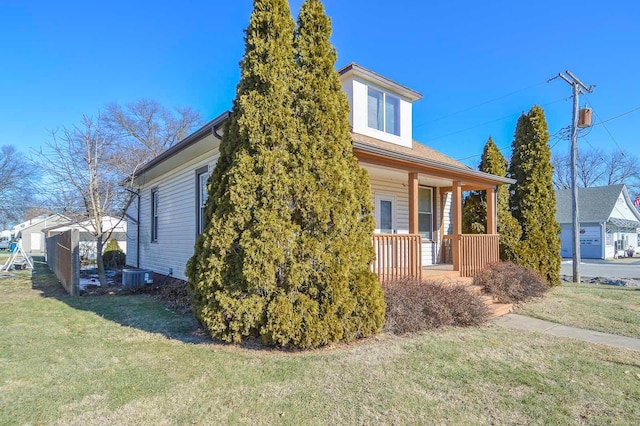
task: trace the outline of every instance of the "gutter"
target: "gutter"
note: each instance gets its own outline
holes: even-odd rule
[[[431,167],[435,167],[443,170],[465,174],[470,176],[493,181],[499,184],[513,184],[517,181],[510,178],[502,177],[479,171],[468,168],[463,168],[440,162],[424,158],[416,157],[411,155],[388,150],[379,147],[375,147],[361,142],[352,141],[353,148],[371,154],[392,158],[398,160]]]
[[[137,198],[137,204],[138,202],[137,211],[137,224],[136,228],[137,232],[136,245],[136,249],[137,253],[136,258],[136,266],[139,270],[140,266],[140,252],[141,254],[140,245],[140,216],[141,204],[140,206],[141,197],[140,193],[138,193]]]
[[[226,111],[207,123],[199,129],[151,160],[135,173],[133,177],[134,179],[138,177],[165,160],[200,140],[210,134],[213,134],[216,138],[221,139],[221,138],[217,131],[222,124],[230,117],[231,113],[230,111]]]

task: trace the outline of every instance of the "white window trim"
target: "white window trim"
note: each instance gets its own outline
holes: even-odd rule
[[[196,238],[204,229],[204,213],[202,213],[202,209],[206,200],[202,200],[201,183],[201,177],[207,176],[204,183],[206,191],[206,186],[210,173],[208,165],[200,168],[196,170],[196,234]]]
[[[430,190],[431,195],[430,199],[431,205],[431,213],[422,212],[418,209],[417,215],[420,215],[421,213],[426,214],[431,214],[431,238],[424,237],[420,237],[425,241],[434,241],[435,227],[434,221],[435,215],[435,188],[424,185],[419,185],[419,189],[426,189]]]
[[[394,195],[384,194],[376,194],[374,198],[375,200],[374,210],[376,223],[375,233],[380,235],[381,231],[379,227],[380,223],[380,201],[390,201],[392,204],[392,233],[397,233],[397,215],[396,211],[397,207],[396,202],[396,198]]]
[[[367,128],[374,131],[384,133],[391,136],[400,138],[402,135],[402,115],[401,110],[402,106],[402,99],[401,97],[371,84],[366,84],[367,90],[367,114],[368,114],[369,102],[369,89],[382,94],[382,130],[370,126],[368,120],[368,115],[367,117]],[[387,130],[386,108],[386,97],[390,97],[398,101],[397,108],[398,106],[397,117],[398,134],[392,133]]]
[[[151,242],[154,243],[158,242],[159,224],[159,206],[158,187],[151,189],[151,210],[150,214],[151,224]]]

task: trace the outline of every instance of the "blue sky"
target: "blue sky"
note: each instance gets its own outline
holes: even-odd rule
[[[324,4],[333,22],[333,41],[338,51],[338,67],[355,62],[422,93],[425,98],[414,105],[414,138],[474,167],[489,134],[500,147],[510,145],[518,115],[536,103],[544,107],[552,135],[571,123],[570,86],[559,79],[547,84],[546,80],[567,68],[588,84],[597,84],[596,90],[580,103],[588,102],[597,114],[595,123],[633,110],[627,115],[592,128],[580,141],[580,147],[618,150],[640,157],[640,146],[635,129],[640,115],[640,73],[640,1],[525,2],[429,1],[326,0]],[[239,76],[238,64],[244,51],[243,35],[252,7],[252,1],[129,1],[89,2],[0,1],[0,145],[12,144],[24,152],[48,142],[50,130],[77,122],[83,114],[94,115],[108,102],[126,103],[142,97],[152,98],[167,106],[192,106],[207,120],[230,108]],[[553,139],[554,151],[567,151],[569,141]],[[295,18],[302,1],[290,1]]]

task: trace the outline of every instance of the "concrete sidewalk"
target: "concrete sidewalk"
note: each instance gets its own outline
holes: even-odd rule
[[[633,350],[640,351],[640,339],[633,338],[572,327],[511,313],[494,319],[492,322],[502,327],[514,329],[540,332],[561,337],[565,337],[588,342],[608,345]]]

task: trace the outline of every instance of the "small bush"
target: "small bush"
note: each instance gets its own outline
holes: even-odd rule
[[[511,262],[503,262],[495,264],[489,266],[474,277],[474,284],[483,287],[485,291],[492,295],[495,301],[499,303],[515,303],[528,300],[535,297],[540,297],[549,289],[545,279],[537,272],[524,266],[515,264]]]
[[[403,334],[438,328],[444,326],[470,326],[479,325],[485,322],[489,315],[488,309],[479,296],[469,291],[463,286],[447,286],[434,282],[407,279],[384,284],[383,288],[386,302],[386,321],[383,329],[394,334]]]
[[[126,261],[126,255],[119,246],[117,241],[111,238],[108,242],[104,251],[103,260],[105,268],[110,269],[121,268],[125,265]]]

